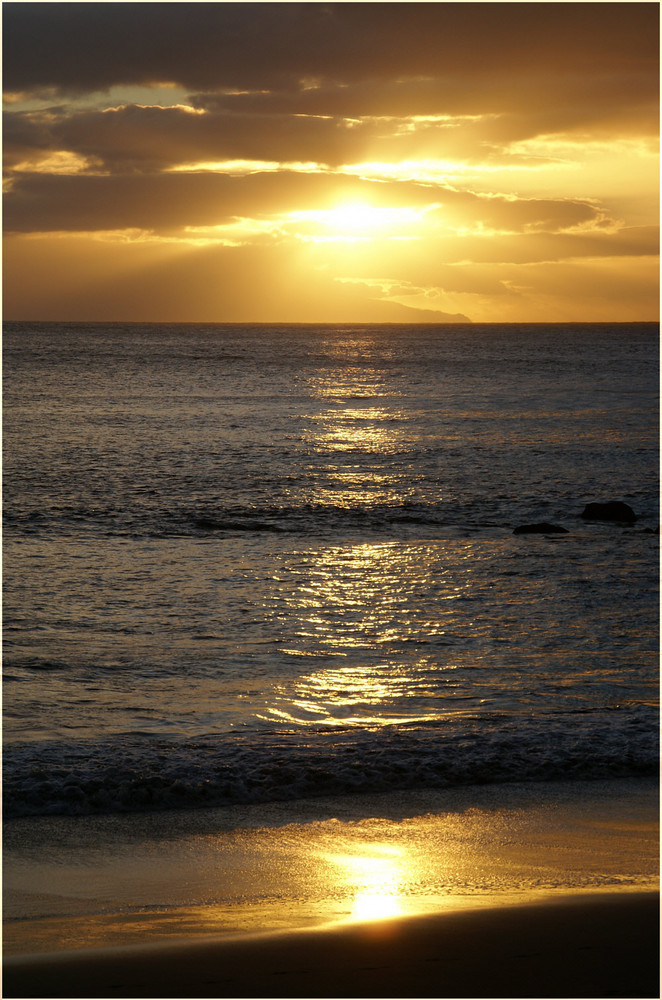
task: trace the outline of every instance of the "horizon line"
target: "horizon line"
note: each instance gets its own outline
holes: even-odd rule
[[[28,323],[108,325],[113,324],[138,325],[257,326],[389,326],[405,327],[414,326],[449,327],[460,326],[506,326],[579,325],[585,326],[642,325],[659,325],[661,318],[647,319],[586,320],[582,319],[554,320],[505,320],[475,321],[467,319],[454,321],[412,320],[344,320],[340,321],[326,320],[201,320],[185,320],[145,319],[141,320],[123,319],[60,319],[8,318],[2,317],[2,325],[9,323]]]

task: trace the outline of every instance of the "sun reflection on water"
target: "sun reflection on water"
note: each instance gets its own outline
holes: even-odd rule
[[[341,879],[345,882],[353,897],[352,907],[349,919],[357,921],[386,919],[403,913],[400,889],[403,883],[403,853],[400,848],[381,844],[366,844],[361,853],[338,855],[329,855],[328,859],[340,870]]]
[[[384,454],[391,452],[397,448],[406,428],[405,415],[380,407],[368,406],[361,409],[354,406],[338,410],[328,410],[316,420],[318,425],[313,437],[316,446],[335,451],[366,451]]]
[[[439,719],[448,709],[450,700],[458,701],[461,681],[453,656],[444,651],[452,643],[447,635],[448,612],[443,608],[449,589],[457,586],[446,581],[442,551],[414,544],[408,547],[382,541],[375,543],[346,544],[326,547],[296,564],[299,585],[288,590],[281,618],[288,626],[280,654],[291,660],[310,660],[310,669],[290,676],[274,688],[266,717],[296,724],[308,722],[327,725],[390,725]]]
[[[392,347],[386,338],[366,339],[366,331],[348,331],[345,337],[335,337],[325,344],[325,355],[331,358],[337,356],[338,364],[318,371],[308,381],[311,406],[304,438],[309,446],[322,462],[316,462],[314,484],[311,488],[311,503],[324,502],[347,508],[403,503],[412,493],[412,471],[408,458],[398,459],[409,454],[410,412],[401,406],[403,395],[389,376]],[[356,365],[347,362],[349,358],[356,358]]]
[[[275,684],[258,717],[287,725],[362,726],[378,727],[434,721],[446,716],[451,702],[463,712],[474,695],[460,697],[460,681],[454,657],[445,651],[454,642],[447,632],[452,602],[464,592],[456,577],[450,578],[448,560],[443,549],[418,543],[353,541],[351,535],[358,525],[365,539],[365,520],[381,527],[406,514],[417,472],[411,465],[411,436],[417,421],[391,377],[392,349],[388,338],[367,337],[365,330],[347,330],[345,336],[334,335],[325,346],[325,358],[332,360],[308,379],[310,402],[304,437],[318,458],[309,500],[314,506],[322,502],[347,510],[348,537],[338,544],[317,546],[314,551],[299,554],[288,569],[287,586],[279,593],[277,617],[282,638],[283,680]]]

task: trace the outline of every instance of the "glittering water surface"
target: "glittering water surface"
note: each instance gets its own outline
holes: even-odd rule
[[[4,336],[5,461],[5,790],[9,814],[127,810],[287,799],[340,792],[648,772],[657,760],[657,327],[647,326],[254,327],[7,324]],[[639,516],[634,526],[581,520],[587,501],[626,500]],[[513,536],[514,526],[542,520],[562,525],[568,534]]]

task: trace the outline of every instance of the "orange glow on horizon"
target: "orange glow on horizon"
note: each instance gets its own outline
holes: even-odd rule
[[[248,322],[507,322],[655,320],[659,313],[659,87],[658,12],[655,4],[601,4],[581,13],[576,5],[528,5],[517,18],[495,20],[489,32],[477,27],[471,4],[420,5],[414,18],[400,5],[346,4],[333,7],[294,5],[291,18],[267,28],[269,9],[225,32],[223,5],[199,5],[182,20],[177,5],[166,5],[177,27],[160,25],[169,41],[146,76],[140,39],[121,67],[113,63],[112,46],[101,70],[80,57],[85,5],[66,24],[72,49],[46,71],[32,43],[16,58],[30,33],[12,34],[12,19],[29,16],[28,5],[8,5],[5,109],[4,258],[6,318]],[[321,75],[311,77],[301,17],[309,17],[332,43]],[[137,5],[101,5],[95,21],[107,19],[109,31],[126,28]],[[210,65],[191,57],[206,36],[215,40]],[[31,29],[36,39],[46,30],[36,16]],[[375,19],[379,21],[381,46],[374,46]],[[280,66],[281,50],[289,53],[287,66]]]

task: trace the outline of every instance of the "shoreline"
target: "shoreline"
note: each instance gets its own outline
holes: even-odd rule
[[[205,811],[96,817],[55,817],[11,822],[4,827],[4,997],[267,997],[271,996],[528,997],[657,997],[659,837],[658,785],[650,779],[502,786],[341,798]]]
[[[6,958],[3,995],[7,998],[88,997],[359,997],[612,997],[649,998],[658,997],[659,897],[654,891],[562,895],[533,902],[479,908],[353,924],[339,924],[286,932],[229,936],[203,940]]]
[[[659,822],[657,782],[641,780],[474,787],[470,789],[352,797],[204,811],[77,817],[49,817],[5,823],[3,861],[3,944],[5,956],[105,947],[258,932],[294,931],[311,927],[508,904],[566,894],[654,892],[659,887]]]

